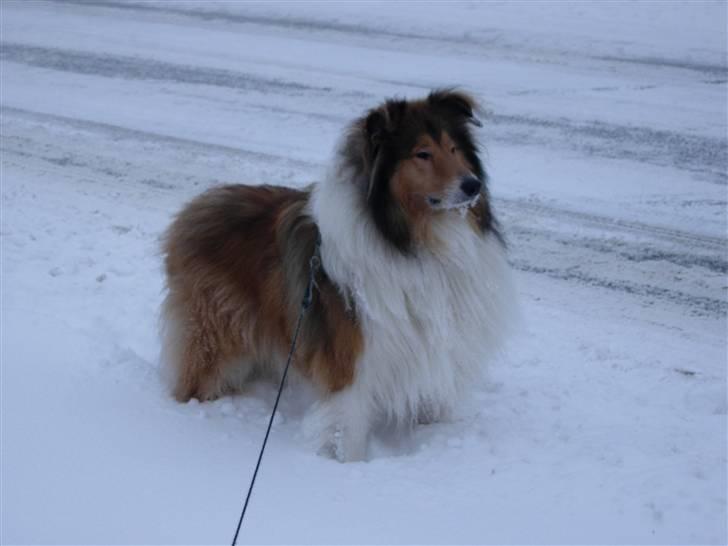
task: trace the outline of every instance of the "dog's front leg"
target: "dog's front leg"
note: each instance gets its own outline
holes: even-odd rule
[[[371,403],[356,387],[352,386],[332,394],[315,405],[304,421],[304,431],[307,437],[312,438],[317,446],[317,452],[322,455],[334,458],[342,462],[349,462],[366,460],[372,414]]]

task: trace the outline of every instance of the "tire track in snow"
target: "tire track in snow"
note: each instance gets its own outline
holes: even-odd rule
[[[681,291],[648,284],[629,281],[611,279],[595,276],[585,272],[544,266],[527,263],[520,260],[514,260],[510,263],[517,269],[524,272],[542,274],[552,278],[567,281],[574,281],[591,286],[608,289],[649,298],[663,299],[681,305],[692,308],[694,314],[703,315],[725,316],[728,311],[728,302],[724,299],[717,299],[709,297],[696,295]]]
[[[657,248],[653,241],[643,243],[631,241],[606,241],[595,236],[585,237],[572,234],[560,234],[550,231],[549,239],[562,246],[575,245],[604,254],[618,254],[620,258],[628,261],[640,263],[645,262],[663,261],[682,267],[701,267],[712,273],[723,274],[728,274],[728,261],[723,257],[719,257],[721,245],[714,251],[715,255],[709,254],[710,250],[703,254],[679,252]],[[511,233],[515,233],[520,237],[535,237],[543,234],[546,230],[536,230],[518,225],[511,229]],[[699,246],[704,241],[691,235],[686,242],[693,241]],[[644,234],[644,230],[636,229],[638,226],[628,226],[629,230]],[[657,234],[661,233],[658,226],[650,226],[658,228]],[[665,242],[671,241],[660,236]],[[713,245],[703,245],[704,249]],[[682,237],[683,233],[677,236]]]
[[[621,125],[599,121],[579,122],[566,119],[547,119],[517,115],[496,115],[487,118],[497,127],[493,135],[496,140],[513,144],[537,144],[543,146],[553,146],[555,138],[561,144],[586,155],[635,161],[703,174],[708,181],[724,185],[728,184],[728,139],[709,137],[646,127]]]
[[[247,160],[263,162],[275,162],[291,168],[299,168],[309,170],[318,168],[321,164],[291,158],[287,156],[255,151],[229,146],[172,136],[154,132],[128,128],[122,126],[27,110],[2,105],[3,115],[10,115],[44,124],[57,125],[63,125],[80,130],[99,133],[113,140],[121,139],[139,142],[148,142],[171,146],[197,150],[206,153],[216,153],[231,156],[236,156]]]
[[[577,122],[565,119],[547,119],[530,116],[493,114],[489,116],[492,141],[521,145],[562,146],[587,155],[631,160],[703,174],[708,181],[724,185],[728,184],[728,140],[635,126],[628,126],[602,122]],[[35,67],[94,76],[135,80],[165,81],[174,83],[213,86],[240,90],[297,94],[316,92],[332,95],[366,94],[337,91],[325,86],[312,86],[294,81],[262,77],[248,73],[198,66],[183,65],[150,59],[57,48],[50,48],[4,42],[0,46],[0,59]],[[410,85],[426,92],[431,89],[426,86]],[[371,95],[370,103],[378,101],[381,97]]]
[[[211,9],[198,10],[131,2],[125,2],[98,0],[63,0],[63,3],[92,7],[177,16],[206,21],[216,21],[272,27],[287,30],[300,30],[314,32],[334,32],[339,34],[360,36],[368,39],[377,38],[420,41],[463,45],[477,48],[479,54],[497,47],[504,48],[512,55],[517,44],[506,42],[501,29],[493,27],[479,27],[478,34],[470,33],[445,34],[435,31],[426,33],[409,31],[405,32],[362,24],[353,24],[332,20],[325,20],[288,16],[283,17],[236,13]],[[558,51],[559,56],[571,55],[597,61],[630,63],[657,68],[681,69],[702,73],[712,77],[728,77],[728,68],[723,64],[697,63],[686,60],[651,57],[589,56],[577,55],[572,52]],[[533,51],[522,51],[532,57]],[[544,52],[538,49],[537,54],[542,57]]]
[[[185,65],[144,58],[86,52],[77,50],[41,47],[7,42],[1,42],[0,47],[0,59],[36,67],[87,75],[124,79],[165,81],[184,84],[206,85],[251,91],[271,91],[300,94],[304,92],[331,92],[332,88],[306,85],[301,83],[271,78],[264,78],[247,73],[215,68]]]
[[[631,241],[615,236],[604,236],[600,233],[586,238],[580,234],[586,226],[577,223],[559,221],[559,227],[563,232],[541,227],[526,227],[518,223],[509,223],[508,237],[514,242],[509,249],[512,266],[521,271],[638,296],[646,303],[651,304],[656,300],[669,301],[689,309],[696,315],[725,316],[728,311],[728,300],[719,296],[726,294],[726,274],[728,267],[725,252],[712,252],[693,247],[683,241],[679,247],[667,240],[660,241],[650,238],[642,230],[641,241]],[[539,222],[537,217],[534,223],[538,226]],[[620,234],[629,236],[629,232]]]
[[[687,231],[668,227],[577,211],[561,207],[556,207],[530,199],[509,199],[505,202],[515,210],[552,218],[570,218],[576,223],[593,226],[616,233],[631,233],[665,241],[686,245],[693,247],[697,246],[709,251],[725,255],[728,251],[727,245],[728,241],[724,238],[703,234],[694,233]]]
[[[670,59],[655,57],[640,57],[598,56],[594,56],[594,60],[633,64],[644,66],[671,69],[680,69],[698,72],[717,78],[719,82],[725,83],[724,79],[728,76],[728,67],[725,63],[721,65],[717,64],[702,63],[683,60]]]
[[[496,206],[509,216],[512,264],[516,269],[568,282],[574,282],[638,297],[642,300],[670,302],[700,314],[723,316],[728,312],[728,303],[718,295],[725,293],[725,273],[728,269],[725,241],[718,238],[632,221],[627,221],[516,199],[496,199]],[[13,137],[20,139],[23,135],[3,130],[3,157],[24,153],[23,164],[31,158],[56,168],[73,169],[90,173],[92,178],[110,179],[110,183],[118,185],[121,176],[99,169],[100,158],[95,152],[111,154],[120,140],[131,150],[152,143],[163,148],[166,156],[187,156],[191,153],[218,156],[228,163],[242,157],[253,166],[286,160],[278,156],[94,122],[3,107],[4,130],[14,119],[21,134],[23,123],[40,125],[50,132],[61,129],[67,134],[69,128],[76,129],[80,135],[77,143],[68,143],[68,138],[56,138],[35,142],[32,137],[13,143]],[[146,167],[140,170],[145,175],[131,173],[123,177],[123,183],[153,188],[155,192],[170,193],[182,190],[185,177],[181,175],[170,181],[170,172],[150,173]],[[290,166],[309,173],[324,166],[323,164],[289,161]],[[539,223],[558,223],[558,231],[540,227]],[[578,235],[590,229],[596,233],[591,238]],[[523,218],[528,218],[528,226],[524,225]],[[634,242],[635,235],[643,240]]]

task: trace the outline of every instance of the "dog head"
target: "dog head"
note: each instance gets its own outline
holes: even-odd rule
[[[353,125],[346,152],[360,172],[366,203],[377,227],[386,240],[404,253],[411,253],[421,244],[428,244],[432,224],[447,215],[462,213],[481,234],[491,229],[493,221],[488,200],[487,176],[478,155],[478,148],[470,127],[481,124],[475,114],[477,106],[472,96],[457,91],[442,90],[433,92],[424,99],[412,101],[392,99],[373,109]]]

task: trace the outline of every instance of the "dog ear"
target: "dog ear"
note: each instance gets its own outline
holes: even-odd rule
[[[380,146],[396,131],[404,115],[406,108],[406,101],[402,100],[388,100],[385,104],[376,109],[370,111],[365,120],[364,125],[368,143],[369,143],[372,151],[375,155]]]
[[[396,132],[404,116],[407,105],[405,100],[388,100],[385,104],[369,112],[363,123],[366,140],[365,163],[368,167],[369,183],[367,190],[367,199],[371,197],[378,173],[383,161],[381,150]]]
[[[365,120],[364,127],[367,138],[368,141],[374,145],[378,144],[386,134],[387,124],[387,114],[385,108],[380,108],[370,111]]]
[[[387,139],[387,132],[388,120],[386,111],[383,107],[371,111],[365,119],[363,125],[364,139],[363,160],[366,167],[366,173],[368,177],[366,189],[367,201],[370,200],[378,167],[381,162],[381,150],[383,145]]]
[[[482,123],[475,114],[479,109],[477,102],[473,97],[466,93],[460,91],[446,90],[437,90],[430,93],[428,97],[428,101],[430,105],[443,111],[454,117],[463,119],[467,122],[482,128]]]

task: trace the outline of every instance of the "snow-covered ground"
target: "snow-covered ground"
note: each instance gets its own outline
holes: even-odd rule
[[[157,238],[182,204],[205,187],[229,181],[301,185],[319,177],[343,124],[388,96],[421,96],[434,86],[460,85],[478,95],[490,112],[481,136],[487,146],[495,205],[507,234],[521,301],[523,327],[453,422],[420,427],[406,438],[379,437],[369,462],[343,465],[315,455],[300,437],[303,404],[287,390],[241,536],[241,543],[726,543],[726,336],[727,290],[726,4],[694,2],[375,3],[75,2],[2,1],[0,5],[2,244],[2,543],[229,543],[273,400],[273,387],[259,384],[249,396],[184,406],[171,401],[158,376],[157,314],[163,287]]]

